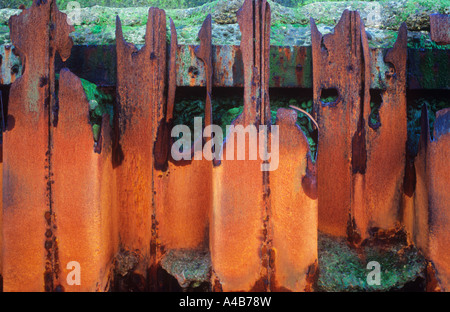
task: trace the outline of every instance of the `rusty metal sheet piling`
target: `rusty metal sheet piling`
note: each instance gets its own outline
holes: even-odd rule
[[[171,158],[167,171],[155,171],[156,199],[156,215],[158,222],[158,234],[160,246],[166,251],[173,249],[208,250],[209,222],[212,200],[212,162],[202,157],[202,151],[190,154],[195,158],[201,157],[201,160],[195,160],[191,161],[183,160],[178,161]],[[210,125],[212,121],[211,92],[212,84],[211,43],[211,19],[208,15],[199,33],[200,45],[197,49],[199,58],[204,62],[209,74],[206,76],[207,94],[205,106],[205,126]],[[176,56],[176,32],[173,26],[171,54],[171,69],[175,68]],[[170,100],[167,104],[167,119],[171,120],[173,112],[173,97],[169,96]],[[176,85],[174,75],[169,79],[169,85]]]
[[[54,283],[58,269],[57,240],[55,234],[47,235],[56,226],[52,206],[51,189],[52,185],[51,150],[50,110],[54,102],[54,58],[57,51],[64,60],[68,58],[72,44],[69,33],[74,29],[66,23],[65,14],[59,12],[54,0],[44,2],[35,0],[30,8],[22,11],[20,15],[11,17],[9,23],[12,41],[23,62],[25,69],[23,76],[12,85],[10,93],[8,124],[8,131],[4,134],[3,207],[4,236],[3,273],[5,291],[36,291],[53,290],[58,286]]]
[[[354,191],[352,207],[355,219],[356,226],[362,239],[369,238],[369,232],[374,233],[376,229],[389,230],[397,227],[401,219],[400,211],[404,177],[407,134],[406,95],[406,82],[407,34],[406,23],[400,27],[396,42],[392,49],[387,50],[384,60],[392,69],[385,73],[386,79],[386,87],[381,92],[381,103],[377,117],[371,117],[370,95],[364,102],[364,115],[366,142],[365,150],[367,150],[366,169],[364,173],[354,175],[353,185]],[[368,91],[370,84],[370,78],[366,77],[366,84],[365,91]],[[370,63],[365,62],[366,66],[366,74],[370,69]]]
[[[214,169],[214,198],[212,222],[211,247],[211,255],[215,276],[212,284],[220,283],[223,291],[237,291],[264,290],[268,287],[269,273],[269,255],[272,246],[266,244],[270,229],[268,229],[267,206],[270,200],[267,190],[268,180],[261,171],[261,160],[249,160],[248,154],[250,135],[246,134],[244,139],[246,148],[246,160],[235,160],[226,159],[222,161],[220,166]],[[232,124],[241,126],[267,124],[270,115],[268,92],[268,82],[269,66],[268,62],[270,21],[270,7],[266,1],[258,1],[246,0],[238,13],[238,21],[242,34],[241,49],[244,66],[244,107],[243,112]],[[227,154],[227,142],[223,148],[223,155]],[[236,131],[232,131],[227,137],[235,136]],[[236,159],[237,151],[233,153]],[[228,148],[235,148],[236,144]]]
[[[424,254],[433,263],[441,291],[450,291],[450,255],[448,247],[450,243],[450,235],[449,226],[450,222],[448,182],[450,178],[449,152],[450,140],[450,109],[444,109],[436,113],[433,140],[430,135],[429,118],[427,105],[423,105],[421,120],[421,132],[418,153],[414,161],[413,170],[406,181],[413,184],[412,193],[403,195],[407,202],[404,206],[404,223],[410,239]]]
[[[312,50],[313,64],[313,87],[314,109],[320,129],[317,160],[318,180],[319,230],[338,236],[345,236],[347,232],[347,226],[351,209],[351,191],[352,179],[351,164],[352,138],[357,127],[359,116],[357,107],[360,103],[361,76],[362,64],[361,55],[360,18],[358,13],[345,10],[333,33],[324,36],[319,32],[313,19],[311,19]],[[333,102],[325,102],[327,91],[336,96]]]
[[[437,276],[443,291],[450,291],[450,250],[448,247],[450,244],[450,196],[448,184],[450,179],[450,109],[448,108],[437,112],[434,127],[434,139],[429,143],[428,155],[427,172],[429,176],[429,215],[430,228],[429,232],[430,236],[430,257],[435,266],[437,272]]]
[[[402,24],[397,41],[392,49],[386,53],[385,62],[391,65],[391,71],[386,73],[386,90],[382,90],[382,101],[377,123],[373,124],[369,90],[372,82],[372,54],[368,47],[367,37],[358,12],[352,12],[345,10],[333,33],[323,36],[319,33],[313,20],[311,20],[313,56],[314,86],[314,109],[320,126],[318,153],[318,161],[319,230],[338,236],[348,236],[353,243],[358,244],[369,237],[369,233],[375,229],[389,230],[397,225],[403,179],[406,135],[406,25]],[[335,96],[331,102],[327,103],[323,100],[331,94]]]
[[[428,259],[430,255],[429,249],[429,176],[427,171],[428,157],[428,147],[430,143],[430,136],[428,112],[428,108],[425,103],[422,108],[421,117],[421,133],[419,143],[418,152],[414,160],[411,160],[411,164],[406,168],[403,201],[403,223],[408,234],[409,240],[419,248]]]
[[[279,109],[277,113],[277,125],[279,125],[279,167],[270,173],[270,192],[272,212],[270,220],[273,231],[273,253],[271,260],[274,271],[271,281],[271,289],[277,291],[311,291],[318,264],[317,236],[318,214],[315,166],[312,162],[308,141],[300,128],[296,123],[298,114],[293,110]]]
[[[54,129],[53,144],[53,160],[54,184],[52,189],[53,193],[53,206],[58,222],[58,247],[61,275],[60,282],[65,291],[108,291],[112,260],[117,251],[118,243],[113,186],[113,177],[111,155],[111,145],[109,121],[109,116],[104,116],[99,143],[101,147],[101,153],[95,153],[92,127],[89,121],[89,104],[84,92],[79,78],[67,70],[62,69],[59,83],[59,117],[58,126]],[[73,261],[80,263],[82,277],[80,285],[68,285],[66,277],[74,269],[66,265]]]
[[[117,16],[116,29],[117,53],[117,91],[118,105],[117,110],[119,135],[115,151],[115,166],[117,166],[117,183],[119,207],[119,228],[120,244],[122,248],[138,253],[140,257],[140,262],[134,273],[140,275],[138,289],[146,289],[145,281],[151,260],[150,249],[151,242],[155,244],[155,234],[152,240],[152,228],[156,227],[153,208],[153,183],[152,179],[154,162],[153,149],[159,123],[162,119],[165,100],[164,91],[166,83],[166,16],[164,11],[156,8],[149,8],[145,45],[139,50],[135,46],[124,41],[120,19]]]

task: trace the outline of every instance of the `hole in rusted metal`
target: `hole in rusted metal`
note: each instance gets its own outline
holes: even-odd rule
[[[407,152],[414,158],[417,154],[421,130],[421,123],[422,107],[426,104],[428,108],[430,137],[433,137],[436,112],[447,107],[450,107],[450,90],[430,90],[420,89],[418,90],[409,90],[407,94],[407,128],[408,132],[407,147]]]
[[[7,120],[6,116],[8,116],[8,109],[9,95],[10,85],[1,85],[0,88],[0,110],[1,108],[0,114],[2,130],[0,134],[0,142],[2,142],[2,138],[3,138],[2,132],[6,131],[7,127]]]
[[[337,104],[339,97],[339,93],[337,89],[335,88],[322,88],[320,94],[320,100],[323,106],[334,106]]]
[[[371,100],[370,105],[371,111],[369,117],[369,125],[372,129],[376,130],[381,126],[381,122],[379,113],[382,103],[381,90],[370,89],[370,96]]]
[[[386,62],[386,64],[389,68],[389,70],[385,72],[385,76],[387,80],[392,79],[390,78],[396,79],[397,77],[395,66],[391,63],[390,62]]]
[[[194,78],[197,76],[198,76],[199,72],[198,68],[194,66],[190,66],[188,70],[189,75],[191,75],[193,79]]]

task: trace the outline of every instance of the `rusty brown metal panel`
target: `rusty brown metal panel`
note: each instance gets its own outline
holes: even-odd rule
[[[450,15],[446,14],[430,14],[430,35],[432,40],[439,44],[443,45],[450,44]]]
[[[356,226],[354,230],[359,232],[361,239],[369,238],[369,232],[374,232],[374,229],[387,230],[393,229],[399,224],[401,217],[400,210],[404,176],[407,133],[406,98],[406,87],[407,33],[406,24],[402,24],[398,36],[393,48],[387,51],[384,60],[392,69],[385,73],[386,79],[386,89],[381,92],[382,101],[379,111],[379,117],[376,124],[371,123],[370,95],[368,93],[371,78],[366,77],[365,81],[366,85],[364,90],[369,98],[365,99],[363,113],[364,131],[366,136],[364,149],[368,151],[365,166],[365,172],[354,174],[354,200],[352,204]],[[366,67],[365,74],[370,73],[370,62],[365,62]],[[360,33],[365,34],[363,28]]]
[[[429,178],[427,166],[429,162],[428,155],[428,148],[430,144],[430,136],[428,110],[427,105],[423,105],[421,115],[421,134],[419,142],[418,152],[415,158],[410,165],[405,167],[404,193],[403,198],[403,223],[408,234],[408,238],[412,242],[422,251],[425,256],[429,258]]]
[[[212,24],[211,15],[208,15],[203,24],[198,35],[200,42],[200,46],[195,49],[195,54],[204,64],[205,69],[206,87],[206,93],[207,91],[205,106],[205,127],[212,125],[212,105],[211,101],[212,85],[213,78],[212,51]]]
[[[166,250],[173,249],[190,249],[203,250],[208,248],[209,221],[212,202],[212,163],[203,158],[200,151],[193,157],[201,157],[201,160],[187,161],[174,161],[173,159],[169,162],[167,171],[159,171],[155,172],[156,200],[156,214],[158,222],[158,236],[160,245]],[[199,33],[200,43],[196,54],[205,64],[206,72],[210,73],[206,76],[207,96],[205,107],[205,126],[212,124],[212,110],[211,103],[212,81],[211,20],[210,15],[205,21]],[[174,102],[169,99],[166,119],[171,120]],[[173,26],[172,43],[176,43],[176,32]],[[169,85],[175,85],[175,78],[173,75],[169,81]],[[171,53],[176,51],[176,44],[172,44]],[[175,52],[172,56],[171,64],[175,64]]]
[[[211,254],[215,277],[222,287],[223,291],[235,291],[264,290],[268,287],[269,273],[268,264],[264,265],[262,259],[265,258],[267,262],[271,246],[266,244],[270,229],[268,227],[268,204],[270,200],[268,192],[268,179],[261,171],[261,160],[249,160],[247,153],[246,160],[234,160],[226,159],[222,161],[220,166],[214,169],[214,183],[213,188],[214,196],[211,241]],[[267,121],[266,114],[270,112],[269,105],[267,76],[269,71],[268,56],[268,46],[270,22],[270,8],[266,1],[258,1],[246,0],[238,13],[238,20],[242,34],[241,49],[244,66],[244,112],[232,123],[236,126],[258,125]],[[248,154],[250,135],[245,134],[245,142]],[[227,143],[223,148],[223,155],[227,154]],[[229,136],[235,135],[236,131],[232,131]]]
[[[68,34],[73,28],[69,26],[58,12],[54,1],[34,1],[33,5],[19,15],[11,17],[10,22],[11,38],[16,50],[25,64],[25,73],[11,87],[8,122],[9,131],[4,135],[3,208],[3,223],[9,225],[4,228],[4,250],[3,259],[4,291],[33,291],[54,290],[53,282],[58,265],[56,246],[57,241],[54,235],[46,236],[47,231],[55,226],[51,198],[51,161],[49,120],[50,106],[54,100],[52,92],[54,88],[54,54],[57,50],[65,60],[69,54],[72,42]],[[51,23],[53,28],[47,27]]]
[[[310,183],[306,180],[315,178],[308,142],[300,128],[296,125],[297,114],[294,110],[279,109],[277,113],[277,125],[279,125],[279,168],[270,173],[270,182],[272,214],[270,220],[273,230],[273,243],[274,249],[272,266],[274,270],[274,279],[270,281],[272,290],[311,291],[311,282],[308,274],[314,269],[318,259],[317,240],[318,213],[316,192],[313,187],[308,190]]]
[[[360,22],[359,13],[345,10],[333,33],[323,36],[316,27],[315,22],[311,19],[313,69],[313,87],[314,109],[320,129],[317,162],[318,166],[319,230],[338,236],[346,236],[351,211],[352,159],[352,140],[359,117],[358,106],[360,106],[361,72],[361,48],[360,29],[354,21]],[[322,101],[322,90],[333,89],[337,91],[338,97],[334,102],[328,103]]]
[[[429,177],[429,196],[430,248],[430,257],[436,269],[438,279],[443,291],[450,291],[450,250],[448,247],[450,243],[450,196],[448,184],[450,180],[450,109],[447,108],[436,113],[435,127],[433,139],[429,146],[427,164],[427,173]]]
[[[117,166],[117,181],[119,208],[119,218],[120,244],[125,250],[136,251],[140,254],[140,262],[136,270],[137,274],[141,275],[141,281],[145,280],[150,261],[150,242],[152,238],[153,193],[153,147],[159,123],[162,119],[165,100],[164,93],[166,82],[166,17],[164,11],[154,8],[149,9],[145,44],[139,51],[135,46],[124,41],[120,19],[117,17],[116,27],[117,55],[117,87],[118,109],[117,107],[119,137],[115,152],[115,166]],[[145,288],[142,284],[138,287]]]
[[[54,129],[53,140],[53,159],[54,184],[52,190],[53,208],[58,224],[57,234],[58,240],[58,250],[61,274],[59,281],[65,291],[100,291],[107,290],[113,256],[117,251],[118,242],[114,230],[114,207],[111,184],[112,178],[111,145],[109,122],[109,117],[104,119],[99,142],[102,146],[101,153],[95,153],[92,127],[89,121],[89,104],[79,78],[67,70],[62,69],[59,83],[59,117],[58,126]],[[81,269],[81,285],[68,285],[66,277],[74,269],[66,265],[73,261],[79,262]]]
[[[353,243],[359,244],[375,229],[389,230],[397,226],[399,221],[405,163],[406,125],[406,60],[407,56],[406,43],[406,25],[401,26],[397,41],[392,49],[387,51],[384,60],[391,68],[385,74],[386,90],[382,90],[382,102],[377,123],[372,125],[371,118],[370,95],[369,91],[372,84],[374,61],[378,66],[379,60],[373,59],[374,53],[369,49],[366,33],[358,12],[344,11],[343,16],[335,28],[334,34],[322,36],[312,20],[314,84],[314,108],[317,115],[320,130],[319,137],[318,156],[319,230],[338,236],[348,236]],[[322,90],[334,89],[337,99],[330,103],[325,103],[321,98],[325,97]]]

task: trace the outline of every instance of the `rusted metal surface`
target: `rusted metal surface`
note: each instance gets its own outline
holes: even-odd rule
[[[72,43],[68,33],[74,29],[65,22],[65,15],[58,11],[53,1],[34,1],[33,6],[18,15],[10,18],[11,39],[25,66],[24,75],[11,86],[8,122],[8,131],[4,134],[3,207],[4,236],[3,273],[4,291],[34,291],[53,290],[58,263],[56,248],[57,239],[54,235],[44,235],[55,226],[51,195],[52,179],[50,142],[51,144],[51,132],[49,128],[51,106],[54,101],[53,89],[54,91],[54,56],[57,51],[64,60],[69,56]]]
[[[79,78],[67,70],[62,70],[59,82],[59,119],[58,126],[54,129],[52,155],[54,183],[52,189],[53,208],[58,222],[58,228],[50,231],[57,231],[58,243],[58,252],[61,272],[59,282],[65,291],[103,291],[108,290],[111,274],[111,269],[112,260],[118,249],[117,220],[116,207],[113,185],[114,181],[111,157],[111,129],[109,125],[109,116],[104,116],[99,142],[102,146],[100,155],[94,151],[94,143],[92,127],[89,121],[89,103],[85,95]],[[82,272],[81,285],[68,285],[66,277],[74,269],[66,265],[72,261],[77,261],[80,265]]]
[[[171,142],[172,143],[171,133],[173,121],[173,113],[175,101],[176,88],[177,88],[175,81],[176,77],[176,62],[177,40],[177,35],[175,26],[172,19],[170,19],[171,36],[170,51],[168,67],[168,80],[167,103],[165,106],[165,113],[157,129],[157,136],[154,145],[154,166],[156,170],[167,171],[168,162],[170,157]]]
[[[117,57],[106,59],[98,81],[108,85],[112,58],[117,66],[117,102],[113,137],[107,115],[103,116],[99,141],[95,145],[89,118],[89,104],[79,78],[67,69],[62,69],[58,90],[55,81],[55,58],[57,51],[63,60],[69,58],[72,45],[69,35],[73,28],[66,23],[66,16],[58,11],[55,1],[34,1],[33,7],[10,19],[11,38],[24,63],[24,73],[12,84],[4,144],[5,149],[0,182],[3,187],[0,269],[6,291],[85,291],[108,291],[116,253],[127,254],[138,260],[128,274],[133,290],[159,289],[158,270],[169,250],[183,257],[185,251],[203,258],[209,269],[209,250],[212,258],[211,282],[215,291],[312,291],[318,266],[317,229],[338,236],[348,236],[356,246],[380,230],[387,232],[403,221],[412,241],[433,261],[442,289],[450,289],[449,221],[448,205],[450,109],[439,112],[435,124],[434,140],[430,140],[427,110],[424,105],[419,153],[415,160],[405,155],[407,62],[406,25],[401,26],[395,46],[390,50],[370,49],[364,27],[358,12],[345,11],[333,34],[322,36],[311,19],[312,48],[270,47],[270,7],[266,0],[247,0],[237,15],[243,38],[240,47],[211,46],[211,16],[207,17],[199,33],[200,47],[178,46],[175,25],[170,19],[171,38],[167,63],[166,18],[164,11],[152,7],[149,11],[145,45],[140,49],[124,41],[120,19],[116,23]],[[227,150],[238,131],[232,131],[222,145],[226,160],[215,162],[205,159],[201,151],[194,152],[194,161],[177,161],[170,156],[176,87],[180,85],[206,87],[205,126],[212,125],[212,87],[217,86],[244,86],[244,112],[233,122],[234,126],[270,126],[269,87],[314,87],[314,117],[318,119],[319,143],[317,164],[312,159],[307,139],[296,124],[297,112],[280,108],[277,113],[277,132],[257,132],[259,144],[251,145],[252,135],[245,133],[246,160],[228,160]],[[266,161],[249,159],[250,149],[260,150],[261,139],[271,142],[276,133],[280,142],[268,148],[279,156],[278,169],[270,172],[261,170]],[[67,285],[66,275],[72,270],[65,265],[75,260],[82,266],[82,285]],[[370,88],[381,88],[379,116],[372,116]],[[94,49],[88,49],[95,60],[109,51],[106,47],[101,53]],[[336,92],[336,99],[330,103],[324,100],[332,90]],[[429,85],[449,88],[445,80]],[[198,139],[203,148],[210,141]],[[12,67],[2,59],[2,66]]]
[[[98,46],[92,45],[82,46],[78,45],[73,47],[71,57],[64,63],[57,58],[56,63],[57,70],[67,67],[75,74],[100,86],[116,86],[116,47],[111,45],[104,45]],[[288,47],[271,46],[269,59],[271,64],[270,87],[294,88],[312,88],[312,59],[310,46]],[[416,49],[408,48],[408,89],[435,89],[446,90],[450,89],[450,79],[447,74],[450,67],[450,50],[438,49]],[[214,70],[213,87],[243,87],[243,70],[242,55],[239,46],[227,46],[213,45],[212,59]],[[176,82],[178,87],[205,86],[205,69],[203,63],[195,55],[196,46],[188,45],[179,45],[177,52],[177,77]],[[383,60],[386,49],[382,48],[370,48],[372,60],[372,78],[371,89],[383,89],[385,85],[385,77],[386,65]],[[10,68],[4,65],[3,84],[10,84],[13,80],[21,75],[21,67],[20,60],[10,52],[5,55],[4,48],[9,46],[0,46],[0,53],[4,60],[4,64],[8,64],[7,55],[10,59],[9,64]]]
[[[386,51],[385,62],[391,64],[391,70],[385,74],[386,90],[382,91],[382,102],[378,121],[372,125],[369,91],[373,75],[372,70],[372,55],[369,49],[364,27],[357,12],[344,11],[343,16],[335,28],[334,34],[322,36],[312,20],[313,65],[314,71],[314,108],[320,126],[318,153],[318,161],[319,230],[338,236],[347,236],[356,244],[360,243],[375,229],[392,229],[397,223],[403,179],[406,137],[406,26],[402,24],[397,41],[393,49]],[[334,102],[324,103],[327,89],[334,89],[336,96]]]
[[[450,128],[450,109],[444,109],[437,112],[432,140],[430,134],[428,109],[425,104],[422,109],[421,124],[421,134],[418,153],[414,162],[415,185],[414,192],[411,196],[403,196],[408,200],[404,206],[405,212],[404,223],[412,242],[419,247],[428,259],[432,261],[437,279],[437,285],[426,285],[447,292],[450,288],[450,254],[448,250],[450,239],[449,225],[450,223],[449,204],[448,182],[450,178],[449,158]]]
[[[345,10],[333,33],[323,36],[318,30],[313,19],[311,19],[312,48],[314,77],[313,86],[314,110],[320,127],[317,162],[318,166],[319,230],[338,236],[345,236],[351,211],[352,159],[352,139],[357,128],[359,116],[360,94],[362,84],[361,77],[361,71],[364,67],[362,61],[360,22],[360,18],[358,13]],[[330,103],[322,102],[322,91],[333,88],[338,93],[335,101]]]
[[[164,250],[179,249],[204,251],[208,249],[209,221],[212,202],[212,163],[202,157],[202,151],[196,153],[194,157],[200,157],[202,160],[186,161],[176,161],[172,159],[169,163],[167,171],[159,171],[155,172],[156,198],[156,215],[158,222],[158,236],[160,245]],[[205,112],[205,126],[211,124],[212,120],[211,94],[212,90],[211,45],[211,18],[207,17],[199,33],[200,45],[197,50],[199,58],[204,61],[209,72],[206,83],[208,85],[206,97]],[[167,110],[167,119],[171,120],[174,102],[169,100]],[[176,43],[171,48],[173,64],[175,64]],[[175,75],[169,79],[169,85],[175,85]],[[172,43],[176,42],[176,33],[174,28]]]
[[[430,33],[431,39],[438,44],[445,45],[450,43],[450,15],[446,14],[430,14]]]
[[[212,32],[211,15],[208,15],[203,24],[198,36],[200,40],[200,46],[196,48],[195,53],[198,58],[204,63],[205,70],[206,86],[206,90],[205,115],[205,127],[212,125],[212,105],[211,101],[212,85],[213,76],[212,51]],[[206,135],[211,135],[211,132]]]
[[[425,256],[429,258],[429,198],[429,176],[427,172],[428,156],[428,147],[430,143],[430,133],[429,126],[428,109],[427,105],[423,105],[421,115],[421,134],[419,142],[418,152],[415,158],[411,162],[410,166],[406,167],[405,178],[405,184],[411,186],[404,190],[402,210],[403,208],[403,223],[407,231],[409,240],[413,243],[422,251]]]
[[[434,127],[433,140],[430,135],[429,118],[427,105],[423,105],[421,120],[421,134],[418,153],[414,161],[413,177],[415,182],[413,195],[403,197],[407,200],[404,206],[404,223],[411,241],[420,248],[427,258],[432,261],[437,281],[432,280],[426,288],[439,289],[446,292],[450,289],[450,254],[447,249],[450,239],[449,226],[450,222],[449,207],[448,182],[450,178],[449,160],[450,120],[450,109],[444,109],[437,112]]]
[[[270,270],[268,264],[271,247],[266,240],[271,231],[268,227],[268,211],[270,207],[270,199],[268,191],[268,178],[261,170],[261,160],[251,160],[247,157],[241,161],[225,159],[220,166],[214,169],[214,203],[212,221],[211,254],[214,271],[217,279],[214,283],[220,283],[223,291],[235,291],[264,290],[268,285]],[[268,82],[269,66],[268,62],[270,17],[270,8],[266,1],[258,1],[246,0],[238,13],[238,21],[242,34],[241,48],[244,67],[244,111],[232,124],[237,125],[255,125],[266,124],[270,113],[268,93]],[[249,146],[250,134],[245,134],[245,146]],[[225,143],[222,153],[226,154],[227,144]],[[229,136],[235,135],[235,131],[231,131]],[[262,259],[265,259],[266,267],[264,265]]]
[[[145,46],[138,50],[135,46],[124,41],[120,19],[117,17],[116,27],[117,49],[117,92],[118,104],[116,112],[118,116],[118,139],[114,153],[117,176],[117,196],[119,204],[119,228],[120,246],[126,250],[137,251],[140,256],[140,262],[135,271],[140,277],[141,282],[138,288],[145,289],[144,281],[151,261],[150,248],[150,243],[155,244],[155,236],[152,237],[152,226],[155,234],[155,223],[153,207],[153,183],[152,179],[154,159],[153,154],[153,144],[156,139],[159,123],[163,118],[163,110],[165,103],[164,91],[166,84],[166,17],[164,11],[154,8],[149,9]]]
[[[381,93],[381,104],[378,118],[371,118],[370,96],[367,91],[370,85],[369,77],[365,77],[365,87],[366,97],[364,101],[363,118],[366,138],[364,147],[367,151],[367,155],[365,172],[358,173],[353,175],[353,198],[352,207],[357,229],[362,239],[369,238],[369,233],[375,233],[376,229],[387,230],[395,228],[400,221],[401,196],[403,192],[403,181],[405,165],[405,149],[407,138],[406,93],[407,30],[405,23],[400,27],[396,42],[393,48],[387,51],[384,60],[388,64],[392,66],[390,71],[385,73],[386,79],[386,88]],[[365,62],[366,67],[365,74],[370,68],[370,63]],[[376,119],[375,124],[372,119]]]
[[[306,137],[296,123],[298,114],[293,110],[279,109],[277,113],[277,125],[279,125],[279,157],[280,161],[278,169],[270,173],[270,192],[272,212],[270,219],[273,235],[273,253],[270,264],[274,268],[273,278],[270,282],[272,290],[293,291],[310,291],[312,286],[307,277],[314,269],[317,264],[318,255],[317,250],[317,240],[318,212],[315,179],[315,166],[312,162],[308,143]]]
[[[429,177],[429,224],[430,244],[430,257],[436,269],[437,276],[443,291],[450,291],[450,251],[448,247],[450,243],[450,198],[448,190],[448,183],[450,179],[450,109],[447,108],[436,113],[433,139],[430,143],[428,148],[427,173]]]

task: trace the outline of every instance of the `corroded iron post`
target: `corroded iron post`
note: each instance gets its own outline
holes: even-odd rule
[[[428,157],[428,168],[427,172],[429,176],[429,218],[430,226],[429,230],[430,238],[430,258],[433,262],[437,272],[437,276],[444,291],[450,291],[450,251],[448,247],[450,244],[450,195],[448,185],[450,178],[450,163],[449,159],[450,151],[450,110],[449,108],[436,112],[436,118],[434,127],[434,140],[429,144]]]
[[[448,181],[450,180],[450,168],[448,156],[450,151],[450,109],[444,109],[437,112],[434,127],[433,139],[431,139],[430,133],[428,111],[427,105],[423,105],[421,120],[421,133],[418,153],[414,162],[414,170],[409,178],[414,187],[413,193],[405,195],[408,204],[405,206],[404,221],[412,242],[419,247],[426,257],[432,261],[442,291],[450,291],[450,253],[448,247],[450,243],[450,234],[449,227],[450,223]]]
[[[109,290],[112,274],[112,261],[118,249],[117,218],[112,162],[112,153],[110,118],[106,114],[102,119],[102,125],[100,135],[95,150],[92,127],[89,121],[89,104],[79,78],[66,69],[62,69],[59,81],[59,103],[58,126],[54,129],[52,151],[54,183],[52,189],[53,206],[58,222],[58,250],[60,266],[60,277],[59,281],[65,291],[102,291]],[[81,272],[80,285],[68,284],[67,277],[74,268],[66,265],[75,260],[80,266]]]
[[[208,250],[208,239],[209,219],[212,202],[212,162],[207,160],[202,155],[203,147],[201,138],[195,143],[202,148],[198,151],[183,152],[189,155],[190,160],[175,160],[170,156],[167,170],[155,170],[156,204],[156,218],[158,222],[158,234],[160,249],[164,252],[173,249],[198,250]],[[210,125],[212,121],[211,92],[212,69],[211,64],[211,20],[210,15],[204,22],[199,34],[201,41],[197,51],[200,59],[204,61],[209,73],[206,78],[207,90],[207,96],[205,106],[205,126]],[[173,24],[172,35],[171,58],[169,72],[175,69],[177,48],[175,28]],[[171,99],[167,104],[167,110],[166,119],[172,121],[174,103]],[[169,80],[169,86],[176,85],[174,74]],[[170,126],[167,131],[169,136],[172,130]],[[169,99],[173,97],[169,94]],[[169,149],[172,147],[170,143]]]
[[[385,60],[391,67],[391,71],[386,73],[386,86],[382,93],[382,101],[377,122],[373,124],[370,119],[371,111],[369,91],[372,79],[371,68],[371,54],[363,24],[358,12],[352,12],[345,10],[333,34],[322,36],[311,19],[314,81],[314,109],[320,126],[318,153],[319,230],[338,236],[348,236],[353,243],[358,244],[370,236],[373,231],[394,229],[398,223],[403,179],[406,137],[406,25],[401,26],[395,47],[386,53]],[[330,95],[335,96],[331,102],[324,100]]]
[[[267,245],[269,233],[268,224],[268,213],[270,202],[268,190],[269,183],[267,174],[261,171],[261,160],[249,160],[249,154],[251,134],[245,133],[246,160],[236,160],[237,154],[234,150],[234,160],[224,159],[220,166],[214,169],[214,199],[212,220],[211,249],[211,254],[215,277],[212,284],[220,285],[224,291],[235,291],[264,290],[268,287],[269,273],[269,256],[272,247]],[[270,29],[270,7],[266,1],[259,1],[246,0],[238,13],[238,21],[242,34],[241,49],[244,66],[244,106],[243,113],[233,122],[234,126],[242,126],[267,124],[270,118],[268,83],[269,66],[268,61]],[[236,131],[230,131],[223,148],[223,155],[227,155],[227,145],[230,136],[235,136]]]
[[[69,57],[72,44],[69,34],[74,29],[66,23],[66,15],[58,11],[55,1],[34,1],[31,7],[10,19],[11,39],[25,66],[24,75],[11,86],[8,122],[8,131],[4,134],[3,203],[4,240],[3,269],[5,291],[50,291],[57,288],[57,278],[59,262],[57,251],[57,239],[53,231],[56,226],[51,191],[53,180],[51,145],[52,137],[53,108],[55,104],[55,86],[54,59],[57,51],[63,60]]]
[[[155,244],[157,227],[154,212],[154,195],[153,174],[154,162],[153,151],[159,125],[164,116],[166,77],[166,16],[164,11],[156,8],[150,8],[149,12],[144,45],[139,51],[135,46],[124,41],[120,18],[117,16],[116,27],[117,55],[117,107],[116,112],[118,120],[117,128],[118,136],[115,146],[115,164],[117,172],[117,182],[119,210],[119,235],[121,248],[137,253],[139,257],[139,263],[135,271],[137,283],[136,287],[142,290],[146,289],[147,271],[151,264],[150,244]]]
[[[315,166],[312,162],[309,145],[305,135],[297,124],[297,114],[294,110],[279,109],[277,113],[277,121],[279,136],[279,165],[277,169],[270,173],[270,192],[272,212],[270,218],[273,236],[273,252],[270,264],[273,268],[271,283],[271,291],[312,291],[318,271],[317,227],[318,223],[317,190]]]

